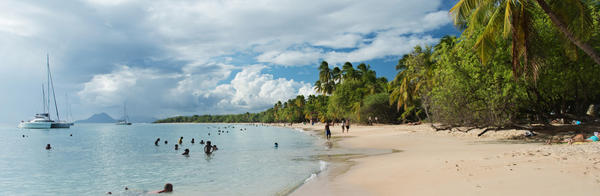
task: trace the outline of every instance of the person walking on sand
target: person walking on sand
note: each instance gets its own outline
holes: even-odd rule
[[[342,129],[342,133],[344,133],[345,129],[346,123],[345,119],[342,119],[342,126],[341,124]]]
[[[347,118],[345,125],[346,123],[346,133],[349,133],[350,124],[350,120],[348,119]]]
[[[325,127],[325,132],[327,141],[328,140],[330,140],[331,136],[330,126],[329,121],[327,121]]]

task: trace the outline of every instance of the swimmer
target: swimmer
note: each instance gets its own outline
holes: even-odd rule
[[[167,183],[167,185],[166,183],[163,190],[150,192],[151,193],[168,193],[173,192],[173,185],[171,183]]]
[[[155,140],[155,145],[158,146],[158,142],[160,141],[160,138],[157,138],[156,142]]]
[[[218,149],[216,145],[213,145],[212,149],[213,147],[213,151],[219,150]]]
[[[182,144],[183,138],[184,137],[180,137],[179,141],[177,142],[180,144]]]
[[[275,149],[276,148],[278,148],[278,143],[276,141],[274,144]]]
[[[184,151],[185,152],[181,154],[183,155],[189,155],[189,149],[186,148]]]
[[[178,150],[179,148],[178,144],[175,144],[175,150]]]
[[[210,132],[208,134],[210,137]]]
[[[192,138],[191,143],[194,144],[195,142],[194,138]]]
[[[72,134],[69,135],[72,136]]]
[[[210,141],[207,141],[205,146],[204,148],[204,152],[207,154],[211,154],[213,151],[213,149]]]
[[[50,144],[46,144],[48,145],[44,148],[47,150],[50,150],[51,149],[51,145]]]
[[[166,140],[165,139],[164,144],[168,144],[168,141]]]
[[[23,139],[25,136],[26,135],[22,135]]]
[[[205,143],[202,139],[200,143],[200,144],[204,144]]]

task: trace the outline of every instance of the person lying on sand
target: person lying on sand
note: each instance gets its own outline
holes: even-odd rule
[[[573,137],[574,138],[563,139],[565,140],[556,141],[551,139],[546,142],[546,144],[559,143],[565,143],[572,144],[576,142],[594,142],[599,141],[598,132],[594,132],[594,135],[586,139],[584,135],[582,134],[578,134]]]

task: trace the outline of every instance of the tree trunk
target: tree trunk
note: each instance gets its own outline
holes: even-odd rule
[[[586,43],[583,42],[575,37],[567,28],[567,27],[563,22],[559,20],[558,16],[554,13],[550,7],[545,1],[546,0],[536,0],[536,1],[540,6],[543,10],[549,17],[553,23],[558,29],[561,32],[574,44],[580,48],[582,50],[589,56],[599,65],[600,65],[600,57],[594,50],[591,46]]]

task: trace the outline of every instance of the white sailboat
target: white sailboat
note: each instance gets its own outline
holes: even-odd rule
[[[42,94],[43,102],[42,100],[43,109],[43,113],[35,114],[35,115],[34,119],[27,121],[21,121],[19,125],[18,126],[19,128],[30,129],[50,129],[53,121],[49,119],[49,113],[46,112],[47,107],[46,106],[46,98],[44,90],[44,86],[42,83]]]
[[[44,107],[44,113],[36,114],[34,119],[27,121],[22,121],[19,125],[20,128],[32,129],[39,128],[43,129],[52,128],[70,128],[70,126],[74,124],[63,120],[60,120],[60,118],[55,94],[54,89],[52,76],[50,70],[49,59],[49,55],[47,55],[47,90],[48,94],[46,99],[43,84],[42,87]],[[52,90],[52,96],[54,103],[56,114],[57,120],[55,121],[50,118],[50,101],[51,99],[50,94],[50,90]],[[46,125],[50,124],[49,127]]]
[[[131,125],[132,123],[128,121],[128,118],[126,110],[126,106],[124,103],[124,116],[122,120],[117,121],[116,125]]]

